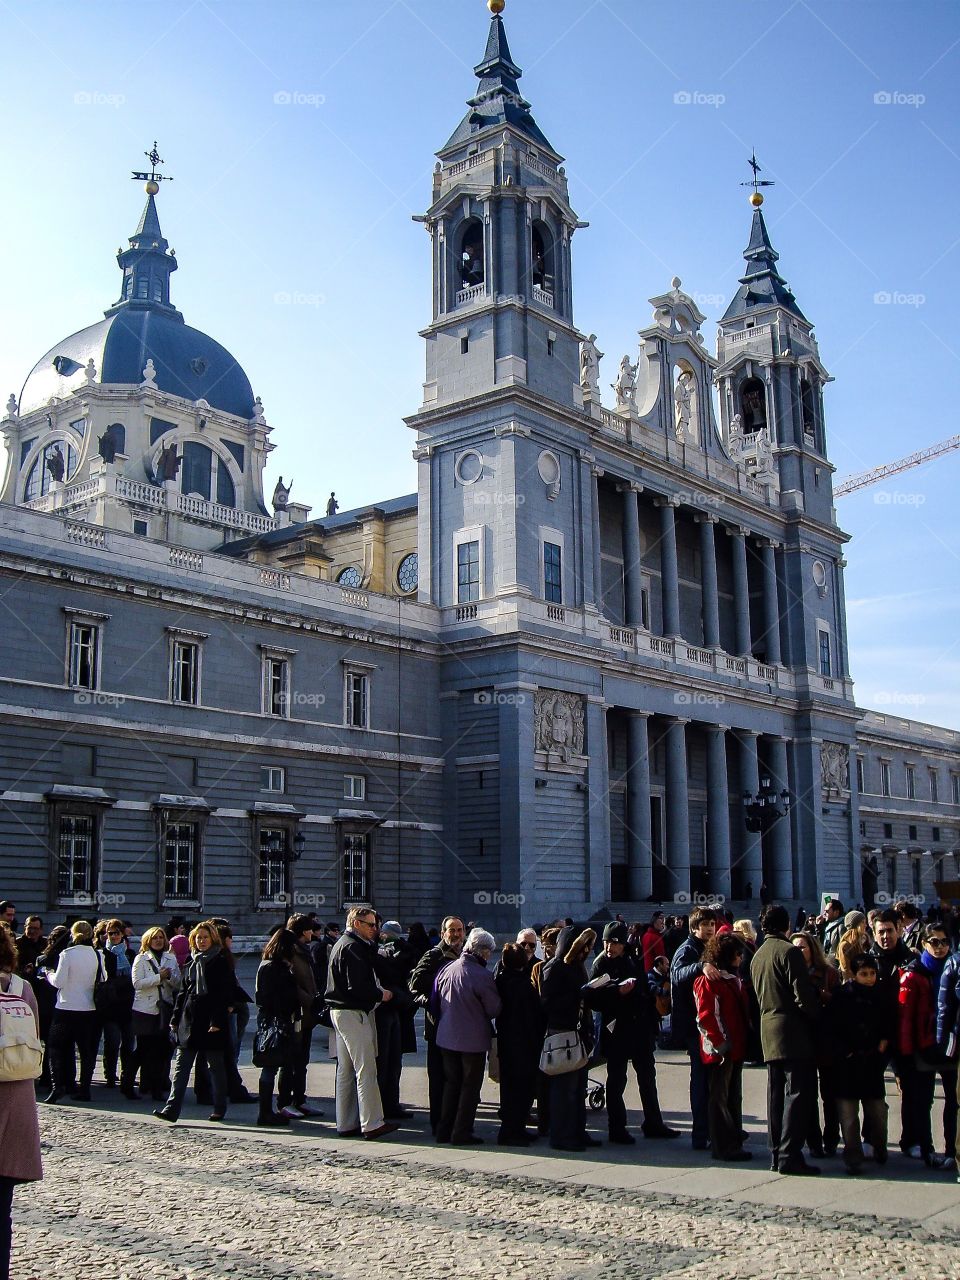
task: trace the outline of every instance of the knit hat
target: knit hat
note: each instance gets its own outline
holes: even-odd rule
[[[865,915],[861,912],[856,910],[850,910],[844,918],[844,925],[846,929],[852,929],[857,927],[864,923],[866,919]]]
[[[626,944],[628,939],[628,935],[626,927],[622,922],[614,921],[610,921],[605,927],[603,931],[603,941]]]
[[[381,938],[392,938],[398,940],[402,938],[403,934],[402,928],[399,922],[391,920],[383,923],[380,928],[379,932]]]

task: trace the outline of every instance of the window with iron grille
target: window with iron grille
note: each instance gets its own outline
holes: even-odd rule
[[[345,904],[369,901],[369,836],[365,834],[346,833],[343,837],[343,898]]]
[[[199,825],[196,821],[178,821],[165,824],[163,839],[163,901],[199,901],[199,854],[200,850]]]
[[[70,899],[91,895],[95,887],[95,854],[96,820],[93,815],[80,815],[62,814],[58,820],[57,853],[57,888],[59,899]]]
[[[69,666],[69,683],[72,687],[94,690],[99,687],[99,647],[100,627],[92,622],[72,621],[70,625]]]
[[[260,902],[284,900],[287,893],[289,860],[287,854],[287,831],[282,827],[261,828],[260,839],[258,889]]]

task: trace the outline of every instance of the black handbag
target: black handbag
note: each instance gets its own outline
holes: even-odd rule
[[[104,975],[102,958],[98,951],[98,966],[93,993],[94,1006],[102,1022],[122,1022],[129,1019],[133,1007],[135,992],[130,975],[126,973],[122,974]]]
[[[289,1019],[276,1016],[258,1018],[257,1027],[253,1043],[253,1063],[256,1067],[277,1068],[286,1065],[292,1056],[294,1045],[294,1023]]]

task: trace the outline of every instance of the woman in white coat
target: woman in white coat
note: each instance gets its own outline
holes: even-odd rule
[[[135,993],[132,1014],[132,1028],[136,1038],[136,1066],[139,1071],[141,1092],[148,1093],[155,1100],[164,1100],[169,1090],[169,1067],[172,1054],[172,1046],[169,1035],[169,1025],[175,994],[181,983],[180,968],[174,953],[170,950],[166,933],[161,927],[152,927],[143,934],[139,953],[133,962],[132,979]]]

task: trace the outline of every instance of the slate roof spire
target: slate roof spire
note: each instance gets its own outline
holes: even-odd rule
[[[105,314],[110,315],[121,308],[146,309],[160,309],[175,317],[181,316],[170,302],[170,276],[177,268],[177,261],[162,233],[156,201],[161,182],[170,178],[157,172],[157,165],[162,163],[154,143],[152,150],[146,154],[151,161],[151,172],[134,172],[132,176],[137,180],[144,179],[147,200],[135,232],[129,238],[129,249],[117,251],[117,260],[123,272],[123,283],[121,297]]]
[[[724,321],[748,314],[753,310],[779,306],[802,320],[806,320],[791,290],[777,268],[779,255],[772,245],[761,209],[755,198],[750,198],[754,208],[749,242],[743,254],[747,267],[745,275],[740,278],[740,288],[723,316]]]

